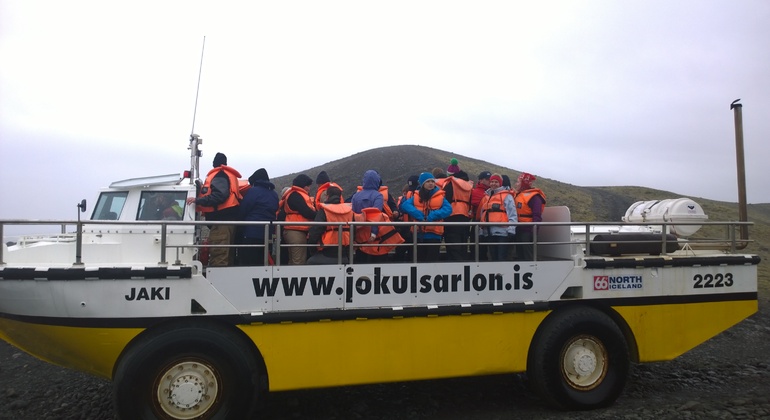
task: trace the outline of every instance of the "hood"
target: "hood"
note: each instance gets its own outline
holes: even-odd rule
[[[381,183],[381,178],[378,172],[374,170],[368,170],[364,173],[362,185],[363,189],[368,190],[379,190]]]

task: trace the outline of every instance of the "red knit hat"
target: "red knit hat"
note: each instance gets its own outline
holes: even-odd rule
[[[534,175],[524,172],[523,172],[519,175],[518,179],[519,183],[523,186],[525,186],[530,187],[532,183],[537,179]]]
[[[502,185],[502,178],[499,174],[495,174],[490,177],[490,181],[495,180],[497,180],[500,185]]]

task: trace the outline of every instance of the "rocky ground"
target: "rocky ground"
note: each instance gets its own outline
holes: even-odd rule
[[[549,409],[528,389],[525,375],[511,375],[416,382],[277,393],[271,395],[267,406],[260,419],[481,419],[488,420],[518,418],[543,419],[575,418],[580,419],[743,419],[770,418],[770,302],[765,298],[760,304],[760,312],[674,361],[636,366],[624,393],[612,407],[589,412],[565,413]],[[111,386],[109,382],[39,361],[0,341],[0,419],[57,420],[61,419],[110,420],[116,418],[111,407]]]

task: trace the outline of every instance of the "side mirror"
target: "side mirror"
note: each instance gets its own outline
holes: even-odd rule
[[[77,206],[81,213],[82,212],[86,212],[87,205],[86,200],[87,199],[83,199]]]

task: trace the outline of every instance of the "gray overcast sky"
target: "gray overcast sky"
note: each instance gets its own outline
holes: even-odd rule
[[[770,202],[767,167],[770,162],[770,1],[611,1],[337,2],[56,1],[0,0],[0,197],[0,218],[75,218],[75,204],[82,198],[95,199],[96,189],[119,179],[179,172],[190,166],[187,139],[192,128],[202,42],[206,38],[195,129],[204,139],[203,173],[209,169],[214,153],[221,150],[245,177],[264,166],[273,178],[376,147],[406,143],[430,146],[580,186],[635,185],[672,191],[685,196],[737,202],[734,122],[730,102],[742,98],[749,203]]]

